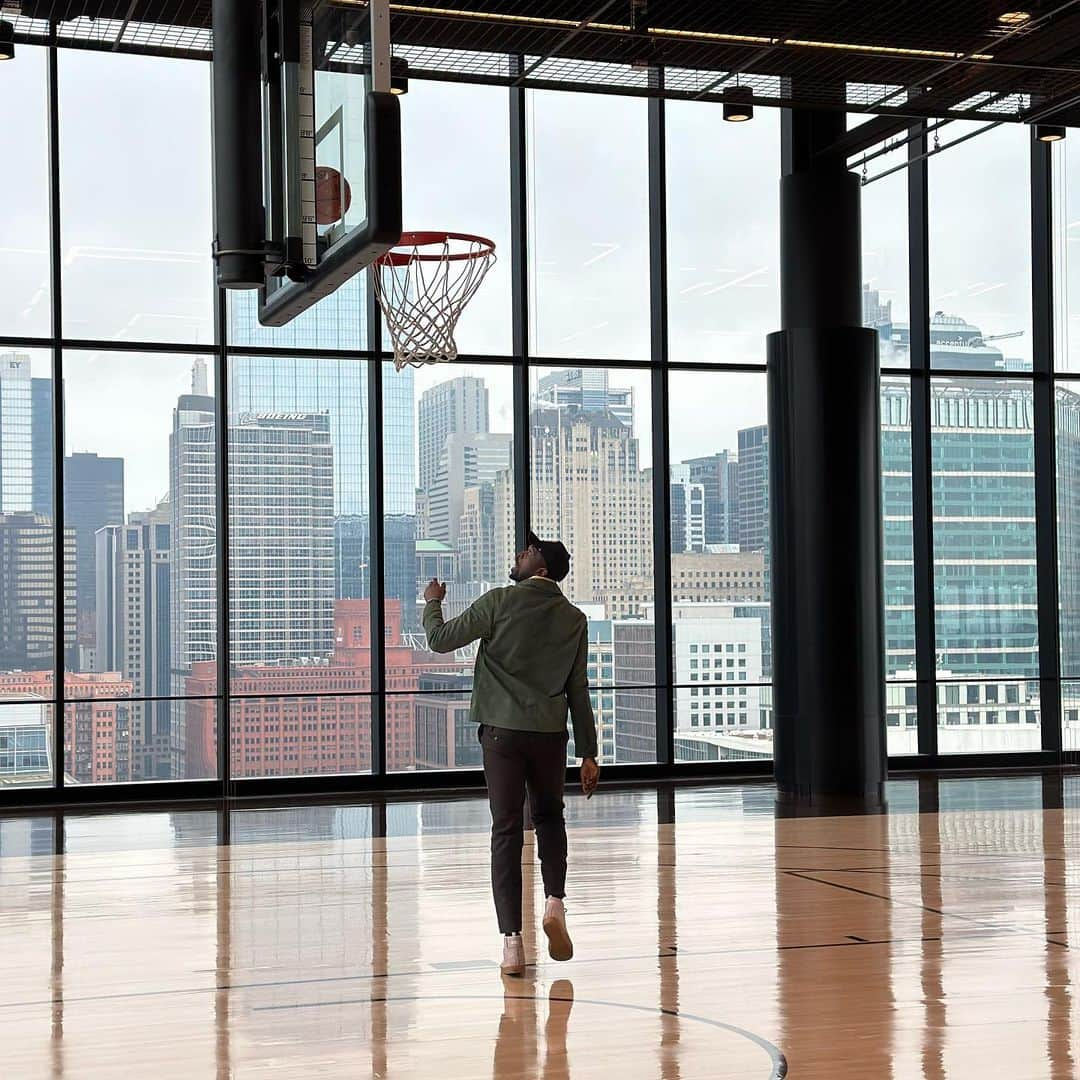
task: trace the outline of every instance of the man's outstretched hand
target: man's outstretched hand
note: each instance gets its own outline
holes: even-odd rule
[[[591,797],[597,789],[600,769],[596,759],[592,758],[587,758],[583,760],[581,768],[581,785],[582,791],[588,799]]]
[[[433,578],[426,588],[424,594],[425,602],[440,601],[444,600],[446,595],[446,585]]]

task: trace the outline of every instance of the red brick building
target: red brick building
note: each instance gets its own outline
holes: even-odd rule
[[[134,694],[134,684],[118,673],[67,673],[65,677],[65,773],[79,783],[100,783],[130,781],[130,704],[125,700]],[[15,694],[29,694],[47,701],[53,698],[53,673],[49,671],[0,673],[0,699]]]
[[[334,654],[327,660],[301,664],[247,665],[232,670],[231,766],[234,777],[254,777],[366,772],[371,768],[371,702],[371,650],[369,600],[338,600],[335,605]],[[450,657],[438,657],[402,643],[401,604],[391,601],[386,607],[387,767],[390,771],[412,769],[416,764],[413,712],[421,672],[459,672],[470,668]],[[185,734],[187,776],[216,776],[217,746],[217,664],[210,661],[195,663],[186,684],[188,695],[208,698],[187,702]]]

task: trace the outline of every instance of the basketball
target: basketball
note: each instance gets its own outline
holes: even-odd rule
[[[331,225],[339,221],[348,211],[351,204],[351,187],[338,170],[325,166],[318,166],[315,171],[316,218],[317,225]]]

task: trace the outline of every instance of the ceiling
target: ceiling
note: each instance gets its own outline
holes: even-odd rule
[[[946,117],[1028,122],[1049,118],[1080,124],[1080,0],[890,0],[441,0],[392,3],[392,36],[396,53],[407,56],[414,76],[719,101],[727,85],[751,86],[762,104],[831,108],[919,117]],[[212,51],[211,0],[0,0],[21,41],[44,41],[52,27],[63,45],[206,57]],[[325,0],[328,6],[356,11],[358,0]],[[1020,9],[1029,17],[1002,21],[1001,16]]]

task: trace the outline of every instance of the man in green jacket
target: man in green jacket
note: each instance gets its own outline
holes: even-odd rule
[[[576,754],[582,759],[581,790],[590,798],[598,785],[597,738],[587,676],[587,617],[567,600],[558,585],[569,573],[569,554],[561,541],[541,541],[530,531],[527,548],[517,555],[510,576],[516,585],[487,592],[458,617],[444,623],[441,606],[447,589],[435,579],[426,587],[423,621],[430,649],[445,654],[479,640],[470,715],[478,725],[492,818],[492,883],[499,928],[504,936],[503,973],[523,974],[521,857],[524,837],[524,804],[527,793],[547,897],[543,920],[552,959],[568,960],[574,955],[564,912],[567,846],[563,798],[565,777],[568,709],[573,722]]]

